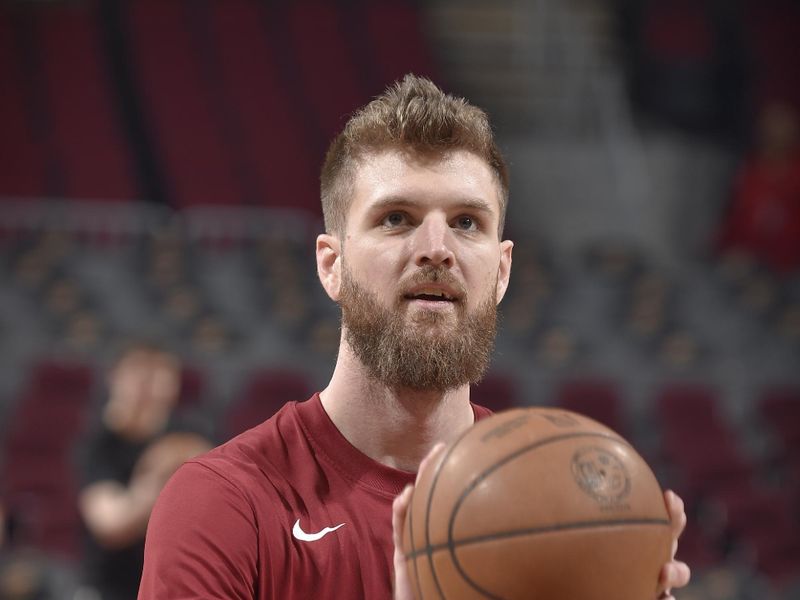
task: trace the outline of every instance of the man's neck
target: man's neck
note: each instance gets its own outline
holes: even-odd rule
[[[366,455],[385,465],[408,471],[416,471],[421,460],[437,442],[451,443],[474,422],[474,415],[469,400],[469,385],[447,392],[389,388],[369,377],[363,365],[355,356],[345,342],[341,346],[335,370],[328,387],[320,393],[323,406],[335,425],[348,441]]]

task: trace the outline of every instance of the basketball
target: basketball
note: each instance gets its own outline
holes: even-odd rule
[[[606,427],[582,415],[560,409],[530,408],[506,411],[480,421],[444,451],[437,463],[424,471],[415,488],[403,528],[403,547],[412,584],[417,600],[441,599],[568,600],[648,600],[656,598],[660,569],[671,557],[671,528],[662,490],[648,465],[624,439]]]

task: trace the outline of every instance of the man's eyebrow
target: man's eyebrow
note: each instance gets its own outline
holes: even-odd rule
[[[412,199],[405,196],[390,195],[385,197],[380,198],[373,203],[369,210],[372,212],[377,212],[391,208],[413,208],[423,206],[427,203],[423,200]],[[454,200],[453,205],[461,209],[469,210],[487,213],[492,213],[491,205],[486,201],[480,198],[470,197],[466,197]]]

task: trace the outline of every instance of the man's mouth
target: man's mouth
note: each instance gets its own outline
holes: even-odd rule
[[[404,298],[408,300],[420,300],[434,302],[451,303],[456,301],[456,298],[445,290],[432,288],[431,289],[421,288],[411,293],[404,294]]]

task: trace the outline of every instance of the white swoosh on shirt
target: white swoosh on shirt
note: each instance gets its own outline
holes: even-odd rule
[[[345,525],[345,522],[333,527],[327,527],[316,533],[311,533],[311,534],[304,532],[300,526],[300,518],[295,523],[292,532],[295,538],[301,541],[310,542],[319,540],[329,533],[334,531]]]

